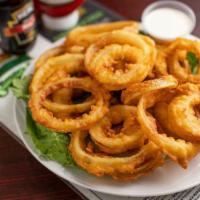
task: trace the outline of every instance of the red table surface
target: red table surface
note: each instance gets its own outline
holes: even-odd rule
[[[2,129],[0,127],[0,195],[0,200],[63,200],[72,199],[74,200],[81,199],[80,197],[53,174],[50,172],[35,160],[30,153],[26,150],[12,138]],[[118,12],[122,15],[130,19],[139,20],[143,9],[150,3],[154,0],[125,0],[121,1],[117,0],[97,0],[102,3],[108,7]],[[197,17],[197,25],[194,31],[194,35],[200,36],[200,1],[196,0],[181,0],[191,6],[195,12]]]

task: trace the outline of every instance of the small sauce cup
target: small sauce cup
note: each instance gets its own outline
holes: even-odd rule
[[[158,1],[153,3],[146,7],[142,14],[141,20],[142,22],[141,26],[141,30],[148,34],[152,37],[158,41],[166,42],[170,42],[178,37],[182,37],[191,33],[195,27],[196,23],[196,17],[193,10],[188,6],[185,4],[181,2],[175,1]]]

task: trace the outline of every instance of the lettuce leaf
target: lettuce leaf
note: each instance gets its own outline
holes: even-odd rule
[[[188,61],[191,68],[192,73],[195,74],[197,73],[199,61],[196,55],[192,52],[187,52],[187,55],[186,56]]]
[[[75,166],[75,164],[72,158],[68,149],[68,148],[70,141],[70,135],[68,134],[58,133],[48,129],[45,127],[35,122],[32,117],[31,111],[27,108],[26,115],[26,128],[25,133],[29,135],[31,138],[36,148],[39,152],[41,157],[45,158],[46,159],[57,161],[59,163],[64,166]],[[19,99],[20,99],[24,100],[26,104],[27,104],[29,97],[28,89],[29,83],[31,79],[31,76],[25,76],[24,78],[20,79],[21,78],[15,79],[13,80],[12,87],[13,94]]]
[[[75,166],[75,164],[69,152],[68,148],[70,140],[70,138],[69,134],[58,133],[50,130],[43,126],[35,122],[32,117],[31,113],[27,108],[26,119],[26,129],[25,133],[30,135],[34,144],[37,149],[45,159],[54,160],[64,166]]]
[[[21,99],[27,101],[29,99],[28,88],[31,77],[32,76],[27,76],[23,77],[21,80],[21,78],[17,78],[12,81],[12,85],[11,89],[13,93],[16,98]]]

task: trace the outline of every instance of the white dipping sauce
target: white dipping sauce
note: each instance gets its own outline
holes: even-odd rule
[[[143,23],[145,30],[151,35],[157,37],[161,39],[173,39],[177,37],[181,36],[190,32],[193,23],[189,16],[188,16],[183,12],[179,10],[171,8],[159,8],[152,11],[145,16]]]

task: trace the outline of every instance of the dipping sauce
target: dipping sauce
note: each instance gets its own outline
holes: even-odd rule
[[[193,27],[193,22],[191,18],[186,14],[180,10],[172,8],[164,7],[166,8],[160,8],[153,10],[147,14],[143,20],[143,24],[145,31],[151,35],[161,39],[166,39],[171,40],[178,37],[182,36],[191,32],[191,30]]]

